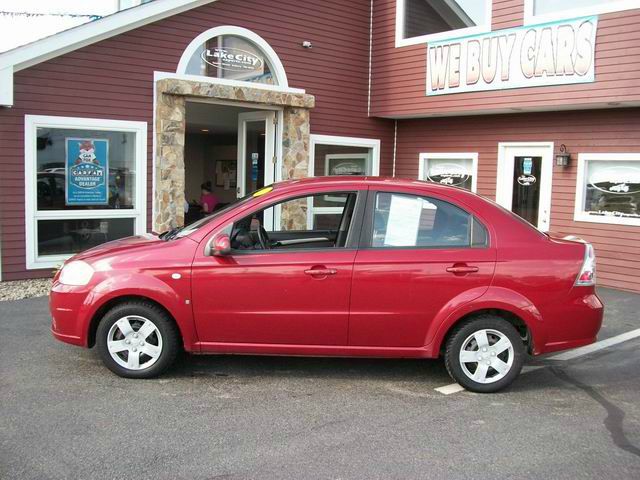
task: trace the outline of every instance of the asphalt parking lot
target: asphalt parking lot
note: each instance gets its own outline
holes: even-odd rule
[[[632,339],[569,361],[545,359],[530,362],[544,367],[523,374],[510,389],[498,394],[483,395],[464,392],[445,395],[435,389],[452,383],[441,361],[186,356],[168,375],[154,381],[121,380],[102,366],[95,352],[58,343],[51,338],[45,298],[0,303],[0,409],[0,479],[104,478],[109,479],[244,479],[297,478],[304,479],[515,478],[575,479],[580,478],[640,478],[640,338]],[[607,309],[601,340],[640,328],[640,296],[600,288]]]

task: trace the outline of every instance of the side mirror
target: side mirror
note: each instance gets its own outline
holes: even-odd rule
[[[214,256],[225,256],[231,254],[231,243],[229,235],[224,233],[220,233],[214,237],[210,243],[210,246],[208,250],[208,254]]]

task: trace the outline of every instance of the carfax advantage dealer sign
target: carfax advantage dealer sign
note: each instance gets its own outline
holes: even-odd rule
[[[555,22],[521,27],[429,43],[427,47],[427,95],[439,95],[463,92],[594,82],[595,42],[598,16],[591,16]]]

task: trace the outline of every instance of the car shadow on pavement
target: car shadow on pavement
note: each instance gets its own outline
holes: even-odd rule
[[[382,381],[424,381],[429,378],[438,383],[451,381],[441,360],[423,359],[385,359],[363,358],[305,357],[224,355],[194,355],[184,354],[172,369],[163,376],[175,378],[206,376],[215,377],[250,377],[273,378],[292,377],[326,379],[358,379]]]

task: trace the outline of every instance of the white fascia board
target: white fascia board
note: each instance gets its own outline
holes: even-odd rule
[[[10,107],[13,106],[13,67],[7,65],[7,67],[0,69],[0,106]]]
[[[134,29],[206,4],[217,0],[157,0],[132,8],[128,9],[56,34],[0,54],[0,70],[10,67],[16,72],[72,51]]]

